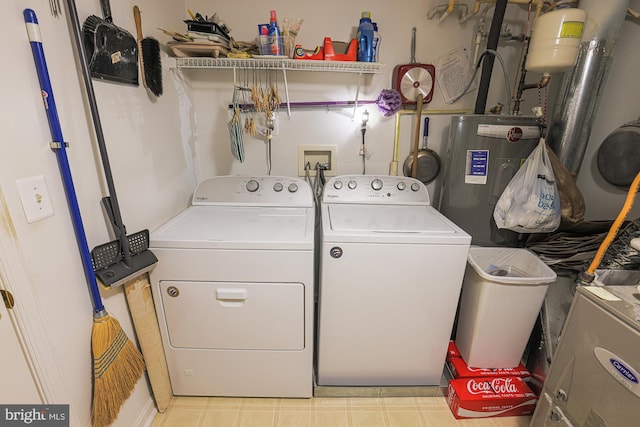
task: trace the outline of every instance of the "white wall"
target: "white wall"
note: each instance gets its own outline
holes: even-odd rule
[[[40,367],[50,380],[45,386],[52,402],[71,404],[74,425],[88,424],[91,395],[91,307],[54,154],[49,148],[50,135],[22,16],[24,2],[10,1],[0,7],[5,59],[0,84],[0,100],[3,153],[0,157],[0,263],[7,275],[7,286],[18,297],[16,310],[27,325],[25,330],[45,339],[30,344],[42,358]],[[164,95],[155,101],[144,89],[94,81],[120,205],[129,232],[155,228],[186,206],[197,180],[221,174],[266,174],[265,142],[251,137],[245,138],[247,159],[243,165],[231,158],[226,124],[232,91],[232,72],[223,70],[171,71],[164,65]],[[382,73],[365,77],[359,98],[373,100],[383,88],[390,88],[393,66],[410,61],[411,27],[417,27],[417,61],[428,62],[458,46],[472,47],[474,21],[461,26],[452,17],[440,23],[426,19],[427,12],[440,1],[327,1],[321,4],[279,0],[263,4],[246,0],[212,3],[199,0],[163,2],[139,1],[145,33],[165,42],[169,39],[157,27],[183,31],[187,8],[208,15],[217,13],[224,18],[238,41],[254,38],[256,24],[267,21],[270,8],[277,9],[279,17],[305,17],[299,43],[312,49],[327,36],[342,42],[354,36],[361,10],[370,10],[382,33],[381,60],[386,64]],[[76,187],[90,248],[113,239],[98,203],[106,188],[65,13],[60,19],[51,17],[48,0],[34,0],[28,5],[38,13],[49,68]],[[640,102],[632,89],[639,60],[634,50],[640,37],[636,23],[625,23],[579,181],[587,202],[587,219],[611,219],[616,215],[626,195],[603,184],[591,165],[594,153],[603,137],[617,126],[638,116]],[[352,110],[310,111],[294,110],[291,118],[280,112],[280,133],[273,138],[273,175],[297,175],[297,144],[334,144],[338,146],[338,173],[361,172],[359,117],[351,121]],[[355,94],[358,74],[289,72],[291,101],[352,100]],[[381,118],[370,105],[371,121],[366,137],[370,153],[367,168],[369,174],[386,174],[392,157],[395,123],[394,118]],[[53,217],[31,224],[26,222],[15,184],[16,179],[44,174],[55,212]],[[446,105],[437,87],[433,101],[427,106],[431,120],[430,148],[442,153],[448,130],[449,116],[435,113],[445,109],[473,110],[476,94],[470,94],[454,105]],[[117,426],[133,426],[152,405],[148,387],[142,380],[122,410]],[[118,319],[129,336],[135,337],[121,289],[102,292],[106,309]],[[112,2],[114,22],[135,34],[132,12],[133,1]],[[413,116],[402,117],[399,162],[407,156],[412,142]],[[522,32],[527,12],[520,6],[508,5],[507,22],[514,33]],[[496,64],[487,108],[506,98],[501,72]],[[517,71],[520,46],[501,44],[499,50],[508,62],[511,79]],[[102,15],[98,1],[77,0],[81,22],[90,14]],[[537,94],[526,93],[523,114],[537,101]],[[640,9],[640,0],[631,0],[631,6]],[[173,78],[184,78],[184,83],[175,85]],[[438,182],[430,185],[435,194]]]
[[[276,9],[280,20],[284,18],[303,17],[305,21],[297,42],[310,49],[321,44],[324,36],[345,42],[354,36],[361,10],[370,10],[374,21],[378,21],[382,37],[381,60],[385,65],[381,73],[367,76],[360,90],[360,99],[374,100],[382,89],[391,87],[391,73],[397,64],[409,63],[410,57],[411,27],[417,27],[416,58],[418,62],[431,63],[438,57],[459,46],[472,50],[477,20],[472,18],[461,26],[452,15],[442,22],[427,19],[427,13],[444,1],[403,1],[398,3],[379,1],[326,2],[320,7],[312,7],[290,0],[276,0],[263,4],[245,0],[215,4],[200,0],[185,2],[191,10],[207,15],[218,14],[231,29],[231,35],[238,40],[254,40],[256,29],[255,23],[268,21],[269,9]],[[395,118],[384,118],[376,112],[375,105],[359,108],[355,122],[351,120],[352,110],[310,111],[294,110],[291,118],[280,112],[280,133],[274,137],[272,175],[297,175],[297,145],[302,144],[333,144],[338,146],[338,173],[360,173],[362,169],[359,153],[361,138],[359,128],[361,111],[366,107],[372,115],[366,140],[370,154],[367,167],[367,174],[387,174],[393,151]],[[612,219],[623,204],[626,192],[604,183],[594,165],[595,152],[605,136],[622,123],[637,118],[640,103],[629,88],[634,86],[633,74],[639,59],[632,53],[639,37],[640,26],[628,20],[624,25],[598,116],[596,120],[578,182],[586,200],[588,220]],[[242,165],[231,157],[226,123],[230,118],[227,106],[231,101],[233,86],[233,73],[227,70],[182,70],[194,90],[194,102],[197,118],[198,179],[223,174],[265,174],[267,170],[264,140],[245,136],[246,160]],[[292,101],[341,101],[354,99],[358,80],[357,75],[334,73],[288,72],[289,92]],[[476,92],[470,93],[454,104],[446,104],[437,85],[432,102],[425,107],[431,119],[429,146],[442,155],[448,134],[450,115],[441,113],[445,110],[474,110]],[[519,69],[521,44],[501,41],[498,50],[505,60],[511,87]],[[505,21],[512,34],[521,34],[526,27],[527,11],[525,6],[508,4]],[[414,116],[403,116],[401,123],[399,161],[404,161],[413,144]],[[486,109],[506,100],[502,72],[496,60]],[[524,92],[520,114],[531,115],[531,108],[539,103],[536,89]],[[562,75],[557,73],[549,90],[549,115],[552,109]],[[440,179],[429,185],[434,201],[438,198]],[[541,75],[529,72],[526,83],[535,83]],[[492,8],[486,20],[485,33],[490,29]],[[281,75],[277,75],[280,95],[284,92]],[[640,1],[632,0],[629,5],[638,10]],[[630,217],[640,212],[637,208]]]
[[[257,23],[268,20],[270,9],[276,9],[279,19],[301,17],[305,20],[296,43],[310,50],[321,44],[326,35],[336,41],[349,41],[355,34],[362,10],[370,10],[382,37],[381,60],[385,65],[380,74],[364,76],[359,94],[360,100],[375,100],[383,89],[392,87],[392,72],[396,65],[409,63],[411,59],[411,28],[417,27],[416,62],[431,63],[438,57],[458,47],[473,49],[475,19],[461,25],[452,17],[440,23],[427,19],[427,14],[437,3],[433,1],[405,1],[398,3],[379,1],[326,2],[320,7],[309,7],[291,0],[277,0],[257,6],[255,2],[241,0],[233,3],[219,3],[213,7],[206,1],[189,1],[189,7],[205,15],[216,13],[230,26],[232,36],[239,40],[254,40]],[[387,174],[393,154],[395,117],[384,118],[373,104],[359,108],[353,121],[353,109],[322,111],[294,110],[290,119],[284,111],[280,112],[280,133],[274,137],[272,175],[297,175],[297,145],[302,144],[330,144],[338,146],[338,173],[362,173],[362,162],[359,153],[361,141],[360,124],[361,112],[366,108],[371,115],[366,140],[370,156],[367,161],[367,174]],[[194,103],[198,119],[199,177],[203,178],[221,174],[263,174],[267,172],[264,139],[245,137],[246,160],[242,165],[231,157],[226,123],[229,119],[228,105],[233,92],[233,73],[225,70],[182,70],[194,87]],[[290,101],[353,101],[357,90],[358,75],[344,73],[288,72]],[[441,153],[447,137],[450,116],[447,111],[472,111],[475,104],[475,93],[469,94],[453,105],[446,104],[437,86],[432,102],[424,107],[430,117],[429,147]],[[412,147],[415,115],[402,116],[398,159],[401,165]],[[525,31],[526,10],[516,5],[509,5],[506,22],[515,34]],[[492,84],[487,108],[506,100],[502,73],[496,60],[497,77]],[[507,71],[513,76],[517,70],[515,58],[520,55],[520,46],[514,43],[501,46],[501,54],[514,65]],[[285,91],[281,75],[277,75],[281,97]],[[429,186],[437,194],[439,179]],[[491,12],[486,23],[486,32],[490,26]],[[249,73],[246,79],[251,83],[253,73]],[[525,18],[516,20],[513,16]]]
[[[87,425],[90,413],[92,366],[90,348],[92,308],[68,212],[55,154],[48,146],[51,139],[31,51],[23,19],[23,9],[28,6],[37,12],[50,75],[65,140],[69,142],[68,155],[90,248],[113,240],[98,203],[106,193],[100,160],[83,93],[84,87],[76,67],[76,58],[68,27],[65,1],[60,0],[66,12],[58,19],[51,16],[48,0],[35,0],[28,3],[15,1],[3,2],[0,8],[1,31],[5,42],[0,102],[3,153],[0,157],[0,262],[7,276],[7,286],[16,297],[16,311],[39,342],[31,343],[50,382],[45,384],[48,402],[71,404],[72,425]],[[180,140],[177,95],[171,84],[165,84],[165,94],[157,100],[150,99],[143,87],[132,87],[94,81],[104,131],[122,214],[129,233],[155,227],[187,205],[194,183],[192,152]],[[32,224],[26,222],[15,184],[16,179],[44,174],[54,210],[54,216]],[[124,407],[117,425],[130,427],[153,405],[146,382],[142,380]],[[139,2],[145,27],[174,26],[174,17],[184,14],[183,5],[176,2],[159,8],[152,2]],[[101,292],[106,309],[117,318],[130,338],[135,339],[122,289]],[[135,34],[132,10],[134,2],[112,2],[114,21]],[[102,15],[97,1],[79,0],[77,4],[81,22],[90,14]],[[20,385],[3,383],[0,387],[15,387]]]

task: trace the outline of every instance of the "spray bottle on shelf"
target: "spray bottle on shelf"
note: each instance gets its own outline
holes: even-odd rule
[[[268,31],[268,35],[270,38],[270,54],[275,55],[283,55],[284,51],[283,50],[282,40],[280,30],[278,26],[276,14],[276,10],[270,10],[270,19]]]
[[[371,14],[368,10],[361,13],[361,18],[359,24],[356,39],[357,37],[358,42],[357,61],[364,62],[374,62],[373,53],[374,28],[371,19]]]
[[[371,62],[380,62],[380,49],[381,37],[378,30],[378,25],[376,22],[372,22],[372,24],[374,28],[374,35],[372,47],[373,55],[373,61]]]

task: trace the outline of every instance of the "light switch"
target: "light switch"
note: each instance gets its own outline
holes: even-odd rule
[[[43,175],[36,176],[18,179],[16,182],[19,194],[26,217],[27,223],[32,223],[53,216],[54,212],[46,185],[45,179]]]

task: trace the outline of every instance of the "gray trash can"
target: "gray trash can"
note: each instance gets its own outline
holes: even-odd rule
[[[519,365],[549,285],[556,280],[557,275],[533,253],[525,249],[492,247],[479,247],[471,246],[462,288],[455,343],[462,357],[469,367],[494,369],[503,368],[513,368]]]

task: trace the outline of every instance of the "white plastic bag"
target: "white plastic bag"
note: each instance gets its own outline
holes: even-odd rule
[[[561,210],[559,194],[544,138],[541,138],[538,145],[516,173],[503,192],[494,209],[494,219],[498,228],[524,233],[540,233],[551,232],[557,229],[561,220]]]

